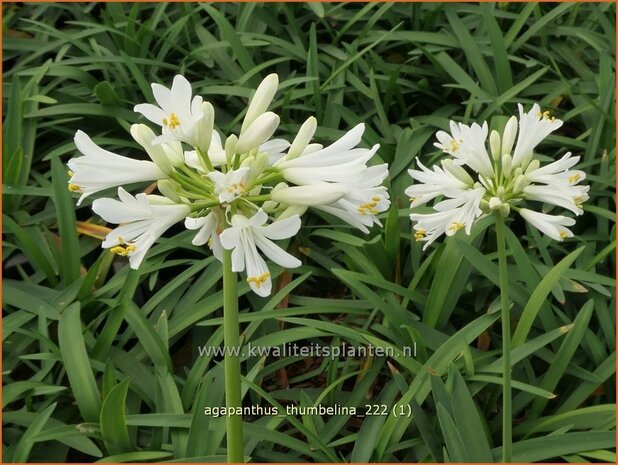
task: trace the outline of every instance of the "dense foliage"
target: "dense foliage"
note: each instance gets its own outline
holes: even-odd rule
[[[273,267],[273,297],[258,298],[244,281],[239,285],[242,335],[255,346],[290,344],[350,345],[369,344],[394,351],[391,358],[249,357],[243,362],[245,405],[355,406],[358,416],[245,416],[245,456],[257,462],[498,461],[501,453],[501,346],[495,233],[490,219],[423,252],[413,238],[405,189],[416,157],[429,167],[442,153],[433,146],[435,131],[448,128],[450,117],[468,123],[487,120],[491,127],[502,128],[519,103],[539,103],[566,123],[542,144],[546,161],[570,151],[583,158],[578,167],[586,172],[591,196],[573,229],[575,237],[558,244],[516,218],[508,222],[509,287],[516,338],[513,359],[514,461],[615,461],[615,3],[518,3],[508,4],[381,3],[357,4],[165,3],[3,4],[3,461],[220,461],[225,460],[224,418],[204,415],[204,408],[223,406],[223,367],[218,356],[200,356],[199,347],[221,345],[221,267],[206,248],[191,245],[192,232],[177,228],[156,243],[139,271],[130,270],[127,261],[99,247],[108,227],[90,211],[91,198],[78,208],[67,186],[66,161],[76,154],[72,136],[81,128],[104,147],[127,155],[128,126],[143,119],[131,111],[134,104],[152,100],[151,81],[169,85],[174,75],[182,72],[193,84],[193,90],[213,103],[223,133],[237,132],[249,94],[267,73],[278,72],[282,83],[272,106],[293,134],[309,115],[317,116],[316,138],[328,143],[359,122],[367,123],[362,146],[381,145],[378,156],[390,165],[389,188],[393,205],[380,227],[365,236],[330,216],[311,214],[287,248],[304,263],[292,272]],[[411,406],[412,416],[364,415],[366,404]],[[402,354],[407,346],[417,349],[413,358]],[[143,156],[136,143],[131,156]]]

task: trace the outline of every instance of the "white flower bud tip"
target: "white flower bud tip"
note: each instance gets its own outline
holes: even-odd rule
[[[277,74],[274,73],[269,75],[261,82],[251,100],[245,116],[241,130],[241,133],[248,129],[251,124],[261,115],[266,111],[273,99],[278,87],[279,81]]]
[[[505,177],[509,177],[511,173],[512,165],[512,158],[510,154],[506,153],[502,156],[502,171]]]
[[[502,201],[497,197],[491,197],[488,203],[488,205],[491,210],[495,210],[500,209],[503,205]]]
[[[297,157],[304,152],[311,140],[317,128],[317,121],[315,117],[311,116],[303,123],[290,148],[288,151],[286,158],[289,160]]]
[[[236,145],[236,153],[244,153],[258,147],[272,136],[279,124],[279,116],[271,112],[266,112],[257,117],[249,127],[243,132],[241,134]]]
[[[518,122],[517,117],[512,116],[507,123],[504,130],[502,139],[501,154],[508,154],[512,153],[513,144],[514,144],[517,132],[517,128]]]
[[[272,200],[289,205],[308,206],[327,205],[335,202],[343,197],[348,192],[345,186],[338,184],[321,183],[311,185],[288,187],[278,187],[272,190]]]
[[[501,153],[500,151],[501,147],[501,141],[500,134],[496,130],[492,130],[490,134],[490,148],[493,160],[495,161],[499,160]]]

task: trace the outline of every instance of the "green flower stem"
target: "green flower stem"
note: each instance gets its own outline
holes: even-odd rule
[[[224,305],[224,345],[226,349],[225,356],[225,393],[227,409],[235,409],[242,406],[241,389],[240,360],[239,355],[233,353],[236,347],[240,347],[238,311],[237,280],[236,273],[232,271],[231,250],[223,250],[223,283]],[[228,463],[239,463],[244,462],[244,451],[242,415],[227,415],[226,420],[227,442],[227,455]]]
[[[504,219],[501,214],[496,213],[496,230],[497,246],[499,266],[499,278],[502,330],[503,372],[503,409],[502,413],[503,427],[503,453],[502,462],[507,463],[511,462],[512,450],[512,408],[511,385],[511,340],[510,315],[508,301],[508,283],[507,260],[505,240],[505,228]]]
[[[208,155],[208,154],[203,152],[200,148],[196,148],[198,155],[204,164],[208,171],[214,171],[214,168]]]

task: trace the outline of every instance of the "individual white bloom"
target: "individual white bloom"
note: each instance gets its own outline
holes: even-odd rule
[[[519,130],[513,156],[513,167],[525,166],[530,160],[537,145],[543,140],[552,132],[562,126],[563,122],[560,120],[550,116],[548,111],[542,112],[538,104],[534,104],[531,110],[525,114],[522,104],[518,104],[519,112]]]
[[[423,214],[410,214],[411,220],[416,222],[415,227],[415,240],[426,242],[422,250],[424,250],[443,234],[450,236],[454,235],[458,231],[463,229],[469,236],[472,226],[483,213],[480,207],[480,203],[486,191],[482,186],[463,192],[459,197],[445,200],[440,202],[434,206],[436,213]]]
[[[330,205],[317,205],[315,208],[333,215],[353,226],[365,233],[369,233],[369,227],[376,225],[381,225],[377,215],[387,210],[390,205],[389,195],[386,188],[383,186],[362,189],[357,187],[347,186],[347,192],[344,197]]]
[[[279,82],[277,74],[273,73],[264,78],[256,90],[249,104],[243,123],[241,130],[241,133],[248,129],[255,120],[266,111],[275,96]]]
[[[353,148],[360,142],[364,129],[364,124],[361,123],[348,132],[341,138],[329,146],[316,151],[309,152],[305,151],[302,155],[292,159],[282,158],[275,166],[281,173],[285,180],[299,185],[314,184],[321,182],[344,182],[349,183],[362,182],[366,175],[367,168],[366,163],[376,152],[379,147],[378,143],[370,149],[360,148]]]
[[[77,131],[74,140],[76,147],[83,156],[70,159],[67,164],[72,172],[68,187],[73,192],[77,192],[82,194],[77,203],[78,207],[84,199],[92,194],[109,188],[131,183],[164,179],[168,176],[154,163],[149,161],[136,160],[116,154],[103,149],[97,145],[83,131]]]
[[[236,152],[241,154],[257,148],[268,140],[269,140],[276,130],[280,121],[279,116],[272,112],[267,112],[260,115],[249,125],[247,129],[240,134],[236,147]]]
[[[458,197],[464,191],[470,188],[474,183],[471,177],[461,168],[447,162],[451,160],[442,160],[442,167],[434,165],[431,170],[426,167],[417,159],[417,162],[421,170],[408,170],[409,175],[418,182],[409,187],[405,190],[405,194],[410,198],[412,208],[419,206],[428,202],[439,196],[446,196],[451,198]],[[460,173],[457,169],[464,172]]]
[[[198,96],[192,97],[191,83],[182,75],[176,75],[173,80],[171,90],[155,82],[151,85],[154,97],[158,105],[148,104],[139,104],[134,107],[134,111],[140,113],[150,121],[162,127],[163,135],[157,138],[154,143],[176,140],[185,142],[194,147],[199,147],[198,132],[198,125],[203,116],[202,97]]]
[[[157,138],[153,131],[147,126],[143,124],[135,124],[131,126],[131,134],[136,141],[145,149],[149,156],[159,168],[166,173],[170,173],[173,167],[177,167],[183,163],[183,150],[180,142],[176,141],[170,141],[167,143],[155,144],[154,142]]]
[[[555,240],[560,241],[564,240],[566,238],[573,237],[573,233],[565,226],[572,226],[576,223],[574,219],[560,215],[550,215],[533,211],[525,208],[522,208],[519,212],[522,217],[532,225],[548,236]]]
[[[344,185],[329,183],[320,183],[312,185],[296,186],[290,187],[282,183],[272,189],[271,197],[273,201],[289,205],[310,206],[314,206],[334,203],[343,197],[348,193],[348,189]]]
[[[177,204],[164,197],[158,196],[148,196],[142,193],[134,197],[121,187],[118,187],[118,194],[119,200],[108,198],[95,199],[91,209],[109,223],[121,224],[107,235],[102,244],[102,248],[110,248],[113,253],[123,256],[128,256],[131,268],[138,269],[151,245],[171,226],[187,217],[191,210],[187,205]]]
[[[475,171],[485,176],[489,177],[493,176],[493,169],[490,157],[486,149],[485,144],[488,134],[488,127],[485,121],[482,126],[474,123],[470,126],[452,121],[450,122],[451,134],[441,131],[435,134],[439,141],[434,145],[455,158],[455,164],[460,165],[465,164]]]
[[[272,284],[269,271],[265,261],[259,253],[258,249],[268,258],[283,267],[292,268],[300,266],[301,262],[271,241],[293,237],[299,231],[301,224],[300,218],[295,216],[266,225],[268,216],[261,208],[253,217],[248,218],[240,214],[234,215],[231,220],[231,226],[223,231],[220,237],[222,246],[228,250],[232,250],[232,271],[241,272],[246,269],[247,281],[254,292],[263,297],[270,295],[272,288]]]
[[[249,167],[242,167],[236,170],[231,170],[224,174],[224,173],[217,171],[212,171],[208,173],[208,177],[215,183],[215,192],[218,196],[219,200],[222,204],[229,203],[239,196],[245,193],[248,187],[251,170]]]
[[[589,199],[587,192],[590,186],[572,186],[556,184],[550,185],[529,185],[523,189],[526,199],[531,200],[538,201],[562,207],[567,209],[578,215],[583,214],[582,203]]]
[[[216,258],[222,262],[223,250],[217,229],[218,227],[218,221],[215,212],[210,212],[207,216],[195,218],[189,217],[185,218],[185,228],[192,230],[199,230],[193,239],[191,244],[198,246],[203,245],[207,243]]]

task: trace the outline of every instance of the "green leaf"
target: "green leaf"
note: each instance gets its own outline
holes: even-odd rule
[[[129,452],[133,450],[125,419],[125,406],[130,380],[125,379],[111,390],[107,397],[104,399],[101,410],[100,421],[101,432],[107,451],[112,454],[120,454],[124,452]]]

